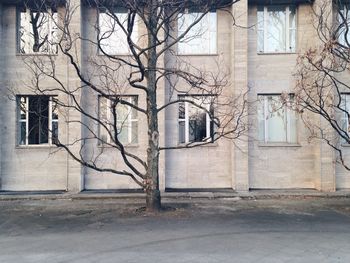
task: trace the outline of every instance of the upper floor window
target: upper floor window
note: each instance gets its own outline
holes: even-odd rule
[[[37,95],[32,95],[30,96],[17,96],[17,105],[18,137],[18,144],[21,145],[54,144],[58,142],[58,108],[53,96]]]
[[[213,107],[214,100],[214,96],[181,96],[178,98],[185,100],[185,101],[179,103],[179,114],[178,118],[179,130],[179,143],[184,143],[201,142],[215,139],[214,138],[214,131],[215,133],[214,124],[214,105]]]
[[[24,7],[19,10],[18,15],[18,21],[19,27],[18,38],[19,42],[18,45],[20,54],[30,54],[45,53],[56,54],[58,53],[57,38],[57,34],[58,30],[57,25],[57,12],[51,9],[45,10],[36,10],[26,7]]]
[[[294,6],[289,6],[272,5],[268,6],[258,6],[257,19],[258,32],[257,39],[257,46],[258,52],[295,52],[296,44],[296,10]]]
[[[297,143],[297,121],[296,114],[288,105],[292,104],[294,100],[294,96],[290,94],[286,102],[283,100],[280,94],[276,95],[258,95],[258,108],[259,130],[259,141],[267,143],[271,142],[290,143]]]
[[[100,135],[99,137],[102,142],[108,143],[113,142],[116,134],[118,139],[122,144],[134,144],[138,143],[138,113],[136,109],[132,105],[137,107],[138,103],[138,96],[112,96],[109,98],[99,97],[99,118],[102,123],[100,125]]]
[[[337,26],[336,28],[337,32],[338,40],[341,45],[348,46],[350,43],[350,6],[348,5],[343,5],[339,8],[338,12],[337,21]]]
[[[99,49],[100,53],[105,53],[109,55],[125,55],[130,54],[130,49],[127,38],[128,33],[128,21],[129,17],[128,10],[124,8],[117,8],[113,14],[106,10],[100,10],[99,15]],[[138,26],[137,19],[135,19],[134,27],[132,26],[131,38],[134,43],[136,43],[138,35]]]
[[[189,11],[185,13],[180,13],[178,19],[178,34],[179,36],[188,30],[189,27],[191,27],[189,31],[185,36],[178,44],[178,53],[185,55],[208,54],[217,54],[217,15],[216,11],[209,12],[203,16],[203,13],[197,11],[193,12]]]

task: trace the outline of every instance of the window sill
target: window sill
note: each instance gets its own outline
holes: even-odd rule
[[[133,54],[132,53],[128,53],[114,54],[108,54],[106,55],[102,53],[97,53],[98,56],[103,57],[111,56],[118,57],[133,57]]]
[[[210,141],[210,143],[204,142],[196,142],[192,143],[180,143],[176,146],[186,148],[186,147],[190,148],[199,147],[218,147],[218,143],[216,142],[211,143]]]
[[[344,148],[350,147],[350,144],[344,143],[343,144],[342,142],[341,147],[346,147]]]
[[[20,53],[16,53],[16,56],[19,57],[25,57],[40,56],[45,57],[50,56],[57,57],[58,55],[59,54],[43,53],[28,53],[24,54]]]
[[[298,143],[294,143],[280,142],[261,142],[257,144],[259,145],[257,146],[262,147],[300,147],[302,146]]]
[[[219,55],[218,53],[214,53],[212,54],[208,53],[192,54],[183,54],[177,53],[177,56],[183,57],[187,56],[198,57],[202,57],[206,56],[211,57],[215,57]]]
[[[293,52],[257,52],[257,55],[293,55],[297,54],[295,51]]]
[[[139,146],[139,144],[127,144],[123,145],[125,148],[138,148]],[[117,148],[115,147],[114,147],[110,145],[106,144],[107,145],[100,144],[99,143],[98,148]]]
[[[50,144],[34,144],[32,145],[16,145],[15,149],[45,149],[58,148],[57,146]]]

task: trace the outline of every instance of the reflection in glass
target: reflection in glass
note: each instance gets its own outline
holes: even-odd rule
[[[24,54],[41,53],[48,53],[57,54],[58,50],[57,43],[57,13],[50,10],[41,12],[36,12],[28,8],[25,8],[20,11],[20,15],[19,20],[20,20],[19,31],[19,49],[20,53]]]

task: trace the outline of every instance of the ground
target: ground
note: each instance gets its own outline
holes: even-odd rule
[[[300,197],[257,200],[243,200],[239,198],[199,199],[169,199],[164,202],[167,209],[159,214],[145,214],[141,208],[142,204],[140,199],[94,199],[72,200],[68,199],[48,200],[0,200],[0,262],[138,262],[260,262],[350,262],[350,198],[304,198]]]

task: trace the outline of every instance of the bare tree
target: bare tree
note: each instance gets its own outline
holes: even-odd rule
[[[333,2],[329,1],[324,1],[314,7],[313,13],[318,40],[316,46],[299,56],[296,74],[297,79],[296,92],[297,110],[302,114],[304,122],[311,132],[311,138],[317,138],[323,140],[338,153],[337,161],[341,163],[348,171],[350,167],[346,162],[341,145],[350,143],[350,116],[349,99],[348,95],[350,91],[349,79],[350,59],[350,18],[349,5],[344,4],[341,0]]]
[[[55,30],[49,35],[34,33],[34,41],[30,46],[35,52],[46,42],[58,49],[58,54],[68,58],[70,74],[75,74],[82,84],[73,88],[68,86],[60,73],[57,56],[49,52],[42,56],[26,56],[25,62],[33,77],[30,85],[36,94],[59,94],[51,98],[53,102],[62,112],[69,111],[79,112],[81,120],[65,118],[68,123],[78,123],[83,129],[81,137],[68,143],[55,136],[54,143],[61,149],[65,149],[72,158],[88,169],[131,177],[146,192],[146,206],[148,210],[160,210],[161,200],[159,188],[159,156],[161,151],[202,146],[224,138],[231,140],[238,139],[246,130],[246,94],[232,91],[228,70],[217,61],[216,70],[207,70],[205,65],[199,68],[178,56],[176,50],[190,48],[189,43],[195,41],[197,46],[204,45],[202,39],[205,34],[210,34],[210,30],[202,25],[204,19],[210,19],[210,13],[220,9],[231,14],[233,26],[235,21],[230,11],[231,6],[239,0],[194,0],[190,1],[168,0],[142,0],[106,1],[86,0],[85,5],[98,13],[95,21],[88,21],[95,34],[77,35],[72,33],[72,20],[78,7],[67,1],[61,13],[49,12]],[[159,129],[160,117],[170,106],[179,108],[180,143],[174,141],[171,145],[163,143]],[[137,130],[147,130],[146,146],[144,154],[135,153],[126,146],[137,141]],[[107,147],[114,150],[124,163],[124,167],[101,162],[102,155]],[[87,54],[79,60],[77,45],[90,50],[95,50],[95,54]],[[40,10],[55,10],[60,8],[45,5],[42,1]],[[83,99],[87,94],[93,94],[98,101],[91,102]],[[38,15],[31,12],[31,23],[38,25]],[[185,116],[185,110],[191,112],[186,124],[180,120]],[[165,101],[160,101],[159,95],[165,92]],[[48,87],[47,80],[55,84]],[[56,134],[53,127],[49,132]],[[76,145],[80,150],[73,150]],[[125,52],[127,56],[118,54]],[[45,36],[39,40],[35,38]],[[133,125],[140,127],[134,129]]]

